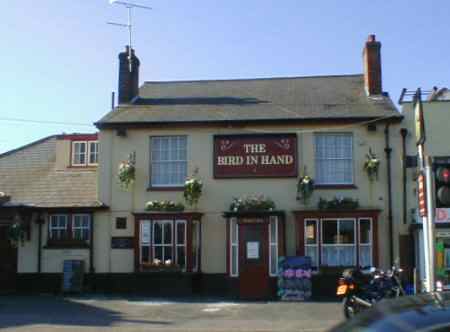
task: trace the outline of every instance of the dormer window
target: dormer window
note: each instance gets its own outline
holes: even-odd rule
[[[72,166],[94,166],[98,164],[98,141],[72,141]]]

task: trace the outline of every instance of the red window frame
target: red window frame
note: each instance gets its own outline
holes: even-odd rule
[[[360,228],[359,230],[360,220],[367,219],[371,219],[372,235],[372,265],[378,266],[379,262],[378,239],[378,218],[380,211],[378,210],[356,210],[354,211],[294,211],[296,222],[297,245],[296,250],[298,256],[304,256],[306,247],[305,238],[305,229],[306,221],[311,220],[317,220],[317,235],[318,257],[318,267],[323,267],[322,262],[322,238],[321,225],[328,219],[355,219],[356,223],[356,227],[355,231],[356,235],[355,241],[356,247],[356,261],[354,266],[359,266],[360,260]],[[338,268],[340,266],[332,266]]]

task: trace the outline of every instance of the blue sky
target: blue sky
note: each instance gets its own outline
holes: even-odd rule
[[[135,12],[135,50],[141,61],[141,80],[165,80],[301,76],[362,73],[362,48],[368,34],[375,33],[382,43],[383,77],[384,90],[396,101],[403,87],[428,89],[434,86],[449,86],[450,69],[448,36],[450,32],[450,1],[433,1],[425,5],[423,1],[379,1],[375,0],[319,1],[285,0],[281,1],[249,0],[208,1],[156,0],[135,0],[135,2],[152,6],[155,10]],[[92,124],[110,109],[110,94],[117,89],[117,56],[127,43],[127,30],[105,24],[109,21],[125,21],[127,12],[120,6],[110,5],[108,0],[9,0],[7,5],[3,4],[1,13],[0,92],[0,153],[52,134],[96,131]],[[32,123],[11,121],[5,119],[20,119],[87,124],[81,125]]]

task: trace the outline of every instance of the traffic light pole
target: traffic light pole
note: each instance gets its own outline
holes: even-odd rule
[[[430,156],[426,156],[424,161],[425,161],[426,192],[427,210],[427,220],[426,224],[423,224],[423,229],[427,228],[426,236],[428,237],[428,255],[429,255],[427,268],[428,272],[428,276],[427,280],[428,286],[428,291],[434,291],[436,286],[435,273],[435,232],[434,213],[432,176],[432,161]]]
[[[424,258],[425,275],[424,286],[426,292],[430,292],[432,288],[429,282],[431,279],[430,271],[429,248],[429,240],[428,231],[429,229],[427,219],[428,219],[427,215],[423,213],[419,210],[422,221],[423,242]],[[425,171],[425,167],[424,152],[423,145],[419,144],[418,147],[419,164],[420,174],[418,183],[419,189],[418,187],[419,199],[419,207],[420,205],[421,195],[423,195],[426,189],[420,186],[426,186],[426,180],[424,184],[420,179],[421,175],[426,177]]]

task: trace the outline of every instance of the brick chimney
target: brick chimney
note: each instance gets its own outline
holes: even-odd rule
[[[138,96],[139,90],[139,69],[140,61],[135,55],[134,49],[131,49],[131,67],[129,60],[129,46],[126,46],[126,51],[119,54],[119,68],[118,91],[118,103],[120,104],[129,103],[134,97]]]
[[[379,95],[383,93],[382,86],[381,54],[380,50],[381,48],[381,43],[377,41],[375,35],[371,34],[366,42],[363,52],[364,72],[364,80],[366,93],[370,96],[371,95]]]

